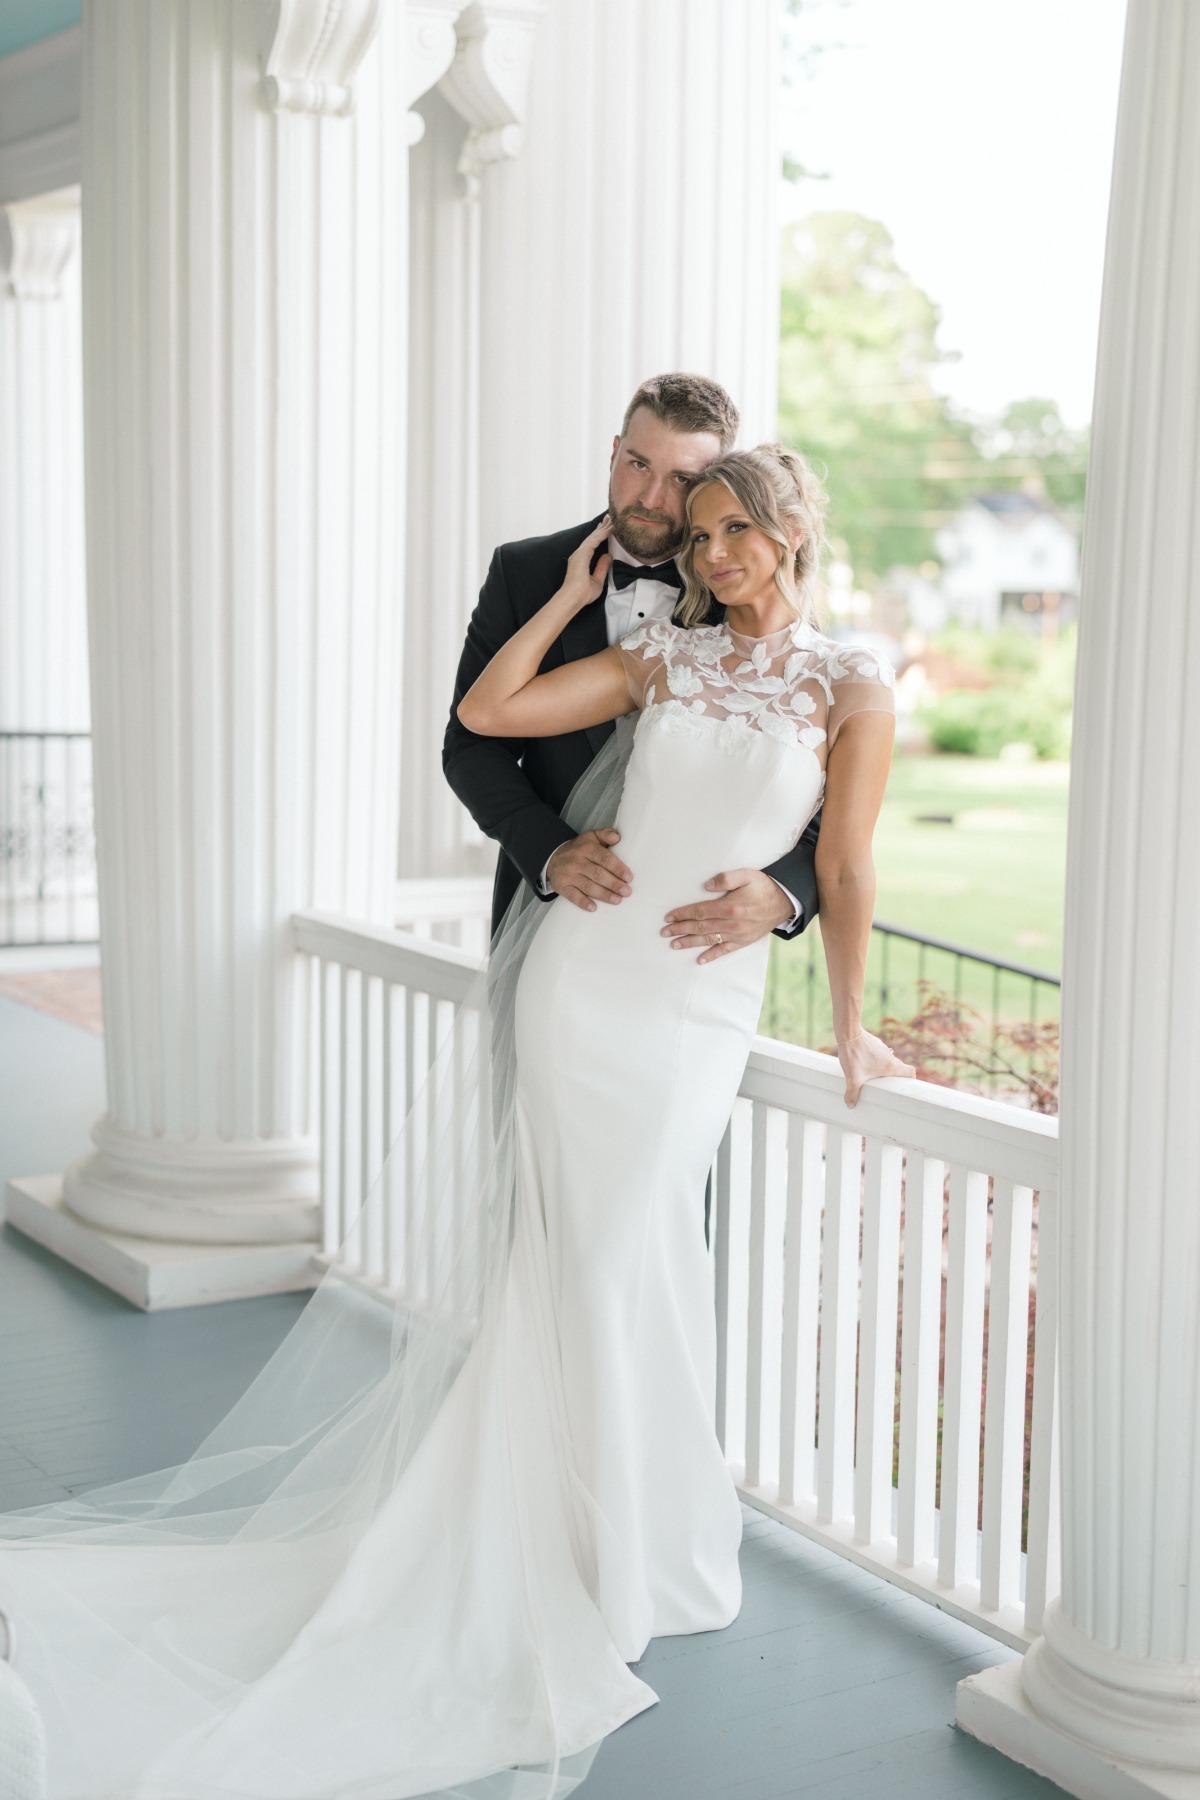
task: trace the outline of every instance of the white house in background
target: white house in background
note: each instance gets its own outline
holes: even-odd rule
[[[1035,495],[1019,491],[996,491],[980,494],[961,508],[952,521],[937,532],[935,542],[944,570],[939,592],[944,613],[941,623],[951,618],[988,630],[1013,624],[1037,631],[1070,621],[1077,615],[1079,586],[1079,549],[1076,534],[1051,505]]]

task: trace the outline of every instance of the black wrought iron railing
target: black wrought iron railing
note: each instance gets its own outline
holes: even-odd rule
[[[0,946],[54,946],[97,942],[98,936],[90,734],[84,732],[0,731]]]
[[[929,997],[940,995],[957,1009],[969,1009],[978,1048],[994,1051],[1002,1034],[1018,1027],[1045,1025],[1059,1017],[1061,978],[1056,974],[993,956],[966,946],[877,920],[873,927],[864,998],[864,1025],[875,1030],[883,1019],[914,1020]],[[762,1033],[818,1048],[832,1044],[833,1030],[823,953],[818,926],[812,927],[796,943],[774,944],[761,1025]],[[989,1090],[1003,1084],[999,1074],[980,1083]]]

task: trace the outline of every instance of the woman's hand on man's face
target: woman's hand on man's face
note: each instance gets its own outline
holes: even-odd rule
[[[602,554],[592,568],[592,562],[598,546],[608,538],[612,525],[611,517],[607,514],[580,544],[568,560],[566,575],[560,592],[573,603],[573,612],[577,612],[598,598],[603,591],[612,559],[608,553]]]

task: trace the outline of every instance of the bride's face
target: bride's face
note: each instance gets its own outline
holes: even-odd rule
[[[696,574],[726,607],[767,602],[779,596],[774,580],[780,557],[780,546],[752,523],[731,492],[717,480],[697,492],[691,507],[691,536]]]

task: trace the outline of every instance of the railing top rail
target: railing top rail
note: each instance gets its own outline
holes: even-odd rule
[[[1061,988],[1061,976],[1028,966],[997,958],[976,949],[895,925],[879,919],[874,919],[873,929],[923,946],[970,960],[1030,980],[1034,980]]]
[[[408,986],[457,1003],[465,1001],[482,965],[480,959],[460,949],[422,939],[410,933],[346,919],[338,915],[317,911],[306,911],[292,915],[293,939],[297,950],[403,986]]]
[[[76,740],[80,741],[90,739],[92,732],[85,730],[16,730],[0,729],[0,741],[31,740]]]
[[[868,1083],[853,1110],[843,1102],[844,1079],[836,1057],[769,1038],[757,1037],[740,1087],[743,1096],[778,1108],[997,1175],[1043,1190],[1056,1185],[1058,1160],[1058,1120],[1013,1105],[931,1083],[896,1078]]]
[[[1006,1103],[929,1083],[895,1079],[868,1084],[853,1110],[843,1100],[844,1079],[835,1057],[761,1036],[755,1040],[741,1088],[742,1096],[782,1109],[1045,1190],[1057,1182],[1058,1121]],[[460,1004],[465,1000],[482,965],[475,955],[401,931],[354,922],[333,914],[307,910],[292,917],[296,949]]]

